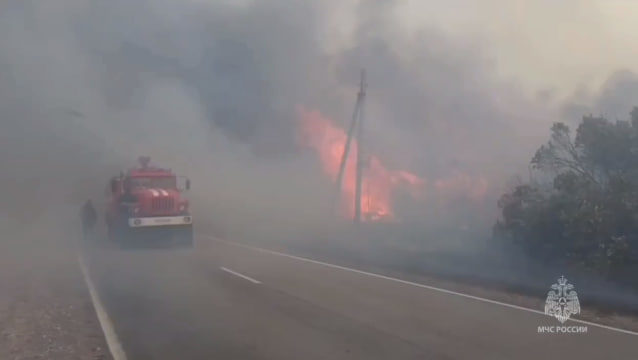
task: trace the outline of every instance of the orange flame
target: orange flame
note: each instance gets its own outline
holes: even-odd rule
[[[423,196],[425,181],[417,176],[406,171],[392,171],[387,169],[376,156],[370,155],[366,162],[362,184],[361,206],[363,221],[388,220],[394,220],[391,197],[393,189],[398,186],[406,186],[410,188],[413,196]],[[347,134],[343,129],[335,126],[333,122],[317,111],[309,111],[301,107],[298,109],[301,119],[300,136],[299,141],[302,145],[310,147],[316,150],[320,159],[324,172],[328,174],[335,183],[337,179],[341,160],[347,139]],[[358,146],[356,139],[352,139],[350,151],[347,159],[342,188],[342,207],[343,215],[353,219],[355,211],[356,173],[356,161]]]
[[[394,171],[387,169],[376,156],[371,155],[367,160],[362,183],[362,195],[361,208],[364,221],[389,220],[396,220],[392,205],[392,193],[398,187],[408,191],[414,199],[423,200],[428,189],[432,192],[429,207],[435,207],[444,206],[438,209],[445,212],[446,204],[454,204],[456,199],[466,199],[472,201],[482,201],[486,196],[488,189],[488,182],[483,176],[476,177],[460,172],[448,177],[429,181],[405,170]],[[299,107],[298,111],[300,122],[298,144],[314,149],[317,153],[324,171],[332,180],[336,182],[342,156],[347,138],[346,132],[327,117],[323,116],[320,112]],[[342,187],[341,200],[341,207],[342,215],[348,218],[353,218],[355,213],[356,169],[356,159],[358,148],[357,139],[352,139],[351,148],[346,164]]]

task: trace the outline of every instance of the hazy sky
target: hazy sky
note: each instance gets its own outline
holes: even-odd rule
[[[523,81],[529,91],[553,87],[561,93],[570,92],[582,85],[593,87],[599,86],[612,72],[620,68],[634,70],[638,68],[634,59],[638,56],[638,25],[635,20],[638,13],[638,2],[625,0],[451,0],[445,2],[425,0],[405,0],[400,16],[405,19],[405,27],[416,29],[431,26],[440,27],[464,37],[471,34],[488,49],[488,54],[495,62],[499,73]]]

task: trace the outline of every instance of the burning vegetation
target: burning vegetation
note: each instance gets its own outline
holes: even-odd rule
[[[399,190],[408,193],[413,201],[425,205],[427,195],[432,205],[441,206],[461,198],[472,201],[481,201],[487,192],[487,181],[481,177],[476,178],[467,174],[461,173],[429,182],[413,173],[406,170],[392,170],[387,168],[376,155],[369,154],[365,160],[362,182],[361,207],[362,221],[398,221],[393,202],[393,197]],[[318,111],[300,107],[298,111],[299,117],[298,142],[300,146],[313,149],[316,153],[326,176],[336,183],[347,138],[347,132]],[[347,160],[341,190],[339,208],[340,215],[346,218],[355,218],[356,164],[358,145],[356,138],[353,138]]]
[[[421,197],[424,193],[425,181],[416,175],[406,171],[395,171],[387,169],[375,155],[369,155],[365,160],[361,199],[362,221],[396,220],[392,205],[392,194],[394,189],[400,186],[407,186],[415,197]],[[299,112],[300,118],[299,141],[302,146],[310,147],[316,151],[324,172],[336,183],[341,161],[347,139],[346,132],[320,113],[300,107]],[[340,207],[341,215],[348,218],[353,218],[355,213],[356,172],[356,162],[358,147],[357,139],[353,139],[346,163],[341,191]]]

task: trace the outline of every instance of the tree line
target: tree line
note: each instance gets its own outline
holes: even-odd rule
[[[546,263],[571,264],[594,270],[616,282],[638,287],[638,107],[634,107],[628,120],[610,120],[604,117],[584,116],[574,132],[562,121],[553,124],[549,141],[538,149],[531,160],[531,174],[529,180],[518,184],[501,196],[498,203],[502,217],[494,226],[494,233],[497,238],[523,248],[529,256]]]

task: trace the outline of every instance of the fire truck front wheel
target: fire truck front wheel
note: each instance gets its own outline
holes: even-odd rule
[[[184,228],[179,230],[176,235],[177,239],[177,241],[181,246],[191,248],[189,247],[193,247],[194,243],[194,239],[193,228],[191,227],[186,227]]]

